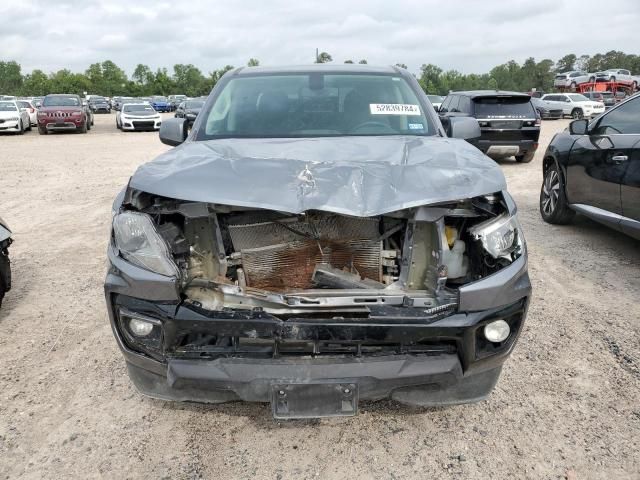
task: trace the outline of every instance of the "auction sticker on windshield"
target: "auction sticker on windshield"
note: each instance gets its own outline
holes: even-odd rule
[[[420,115],[420,109],[418,105],[408,104],[370,104],[370,111],[372,115]]]

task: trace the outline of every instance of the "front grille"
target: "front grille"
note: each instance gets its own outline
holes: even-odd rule
[[[154,126],[154,121],[133,121],[132,123],[134,128],[153,128]]]
[[[345,357],[382,356],[408,354],[435,355],[456,353],[457,349],[454,342],[449,342],[437,340],[429,340],[403,343],[366,341],[356,342],[349,342],[259,339],[240,337],[210,337],[205,339],[194,336],[184,336],[181,343],[169,355],[174,357],[189,358],[247,357],[252,358],[314,357],[329,357],[336,356]]]
[[[250,214],[228,218],[228,231],[235,251],[240,252],[248,286],[271,290],[296,289],[313,288],[312,275],[317,264],[329,264],[335,268],[357,273],[361,276],[376,281],[382,281],[382,267],[381,263],[382,243],[379,239],[379,218],[352,218],[330,214],[318,213],[307,215],[303,219],[293,218],[282,218],[271,221],[254,222],[258,219]]]
[[[67,112],[55,112],[48,115],[51,117],[62,118],[71,117],[71,113]]]

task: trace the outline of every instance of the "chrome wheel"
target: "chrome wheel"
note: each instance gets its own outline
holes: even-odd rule
[[[560,185],[558,173],[555,169],[551,169],[547,174],[544,181],[542,191],[542,208],[545,215],[548,216],[552,215],[556,208],[558,202]]]

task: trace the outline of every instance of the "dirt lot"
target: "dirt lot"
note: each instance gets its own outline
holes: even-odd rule
[[[640,243],[582,218],[569,227],[552,227],[541,222],[537,204],[541,180],[540,155],[529,165],[502,162],[510,189],[518,203],[529,246],[534,297],[522,337],[491,398],[484,403],[440,409],[411,409],[388,402],[361,405],[361,415],[347,419],[284,423],[273,422],[268,405],[238,404],[211,406],[166,403],[141,397],[132,387],[106,318],[102,290],[111,201],[137,167],[165,150],[156,133],[121,133],[115,129],[114,115],[97,116],[95,128],[86,135],[0,136],[0,213],[14,230],[15,243],[11,249],[15,284],[0,312],[0,477],[13,478],[352,478],[402,479],[407,478],[640,478]],[[568,121],[544,122],[540,153],[555,132],[565,127]]]

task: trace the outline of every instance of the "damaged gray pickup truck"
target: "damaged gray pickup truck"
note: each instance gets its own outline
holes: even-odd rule
[[[216,403],[238,400],[270,403],[275,418],[305,418],[356,414],[359,400],[392,399],[409,405],[428,406],[479,401],[490,393],[522,329],[531,293],[524,236],[499,166],[464,140],[481,134],[474,118],[452,118],[446,132],[414,77],[400,68],[316,65],[307,67],[238,69],[227,73],[213,90],[190,132],[180,118],[163,121],[160,140],[177,147],[139,168],[114,203],[105,292],[113,332],[126,359],[129,375],[140,392],[160,399]]]

